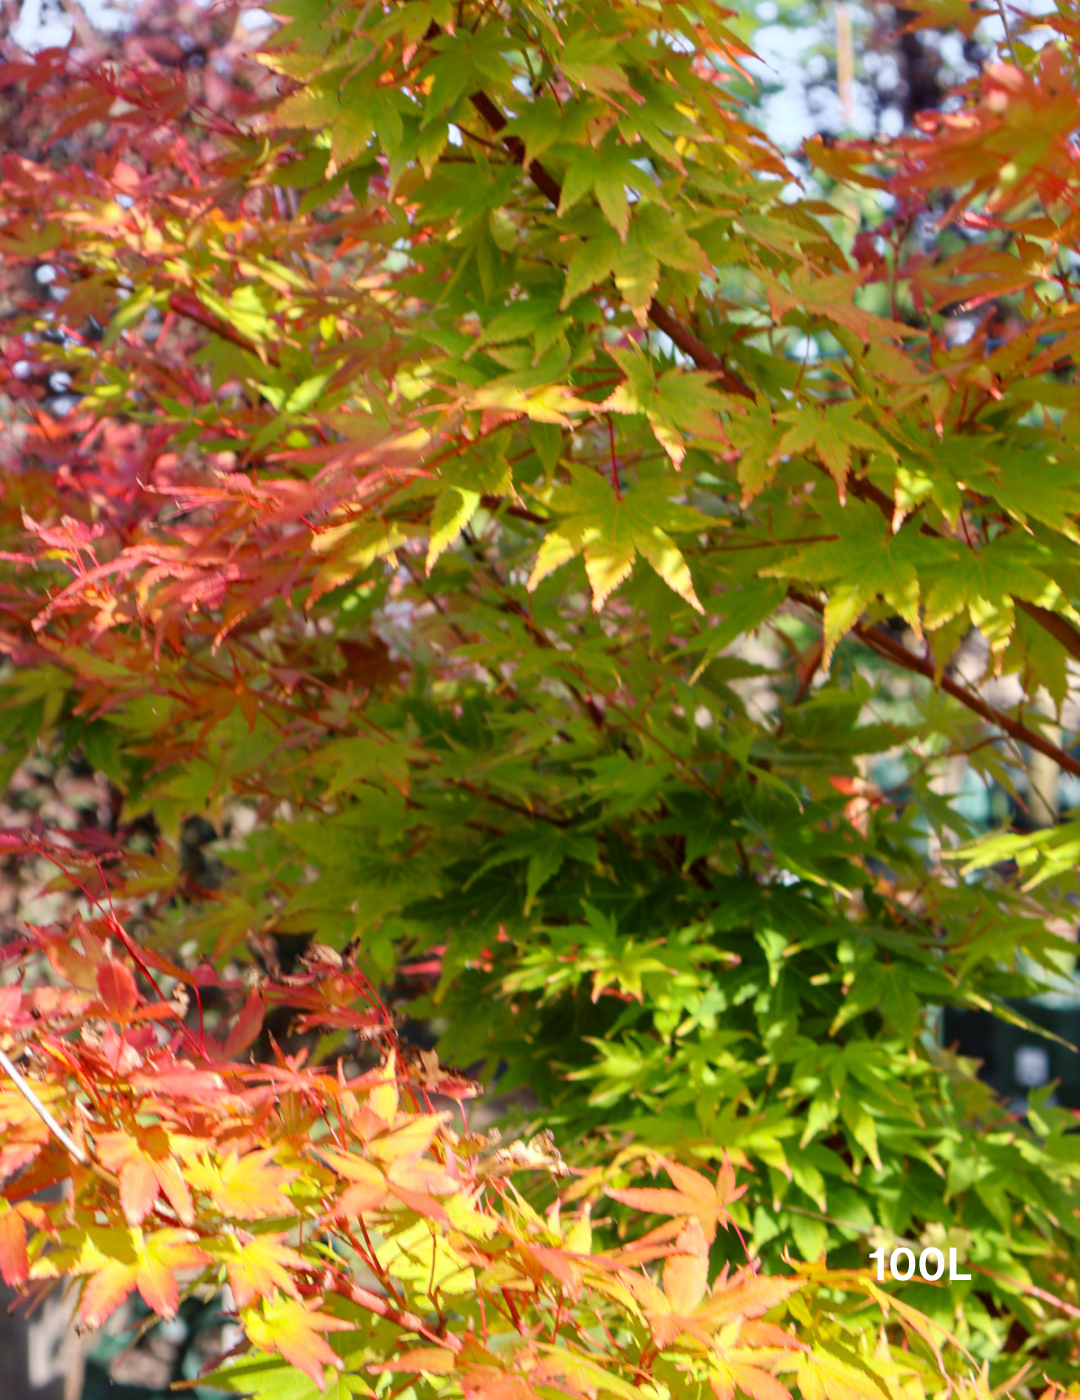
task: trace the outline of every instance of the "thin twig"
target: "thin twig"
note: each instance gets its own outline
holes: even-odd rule
[[[1005,37],[1005,41],[1015,67],[1021,68],[1008,22],[1004,0],[996,0],[997,7],[1003,26]]]
[[[90,1159],[83,1149],[79,1147],[46,1107],[4,1051],[0,1048],[0,1065],[11,1079],[17,1089],[53,1134],[75,1160],[85,1166],[91,1165]]]

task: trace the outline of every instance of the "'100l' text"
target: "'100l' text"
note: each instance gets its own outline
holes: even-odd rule
[[[913,1278],[916,1270],[916,1259],[914,1251],[906,1247],[898,1247],[888,1257],[888,1276],[897,1281],[907,1281]],[[919,1278],[932,1282],[943,1278],[946,1260],[941,1250],[931,1247],[921,1251],[917,1264]],[[957,1271],[957,1251],[954,1246],[948,1249],[948,1282],[971,1280],[971,1274]],[[882,1248],[870,1254],[869,1259],[877,1263],[877,1282],[884,1282],[886,1277],[886,1250]]]

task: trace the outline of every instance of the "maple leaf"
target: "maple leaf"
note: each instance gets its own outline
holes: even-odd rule
[[[428,1149],[441,1120],[434,1114],[412,1120],[396,1132],[375,1139],[370,1149],[383,1160],[385,1170],[357,1155],[325,1148],[319,1155],[333,1171],[350,1183],[332,1208],[335,1216],[356,1216],[386,1207],[394,1197],[420,1214],[445,1219],[445,1213],[435,1197],[450,1194],[461,1187],[460,1179],[444,1166],[420,1155]]]
[[[102,1165],[119,1174],[121,1206],[129,1226],[140,1225],[153,1208],[161,1193],[165,1195],[183,1224],[190,1225],[195,1221],[193,1202],[179,1165],[174,1158],[175,1144],[162,1126],[152,1125],[138,1130],[137,1137],[122,1130],[101,1134],[96,1141],[97,1154]]]
[[[603,410],[625,414],[645,414],[655,436],[678,470],[685,457],[688,437],[712,444],[726,443],[727,438],[720,415],[721,410],[730,408],[733,400],[710,387],[712,376],[706,373],[691,373],[674,366],[657,377],[651,363],[639,349],[612,347],[610,353],[627,375],[627,379],[602,404]]]
[[[783,425],[775,422],[771,411],[767,405],[753,405],[733,415],[727,425],[727,432],[732,442],[740,451],[736,470],[739,483],[742,488],[742,505],[746,507],[773,479],[776,472],[775,450],[784,432]]]
[[[618,40],[602,38],[590,31],[572,33],[565,44],[559,64],[568,79],[589,91],[604,96],[610,93],[618,93],[633,97],[638,96],[622,69],[604,61],[618,54]]]
[[[841,502],[846,500],[846,482],[851,463],[852,449],[859,447],[889,455],[899,461],[899,453],[878,431],[857,417],[861,407],[857,402],[821,406],[811,404],[779,414],[780,421],[791,424],[770,453],[769,464],[777,462],[784,454],[814,450],[835,480]]]
[[[789,312],[795,312],[802,316],[826,318],[858,335],[866,345],[875,340],[904,338],[918,336],[920,332],[905,324],[862,310],[856,303],[855,294],[863,284],[865,273],[859,270],[823,277],[806,267],[799,267],[792,273],[790,292],[770,273],[759,271],[758,275],[763,283],[774,315],[779,319]]]
[[[336,1218],[360,1217],[387,1206],[389,1194],[388,1183],[385,1174],[374,1165],[355,1155],[327,1151],[319,1154],[335,1172],[349,1183],[333,1205],[331,1214]]]
[[[855,499],[842,508],[837,502],[822,504],[823,527],[828,531],[834,522],[845,543],[841,552],[832,543],[807,545],[782,562],[763,571],[773,577],[786,577],[830,585],[824,616],[824,665],[828,667],[836,644],[878,597],[907,621],[919,638],[923,635],[920,613],[920,578],[925,566],[941,555],[943,547],[908,528],[894,535],[887,520],[871,507]],[[843,508],[843,523],[836,519]]]
[[[478,509],[481,501],[481,492],[454,486],[449,486],[441,492],[431,519],[429,546],[426,563],[426,571],[430,574],[438,558],[459,537]]]
[[[377,1365],[371,1368],[374,1372],[405,1372],[417,1375],[452,1375],[457,1369],[458,1363],[454,1352],[440,1347],[421,1347],[412,1349]]]
[[[549,507],[562,518],[557,528],[549,531],[541,545],[527,586],[531,592],[546,575],[581,553],[593,593],[593,608],[598,611],[612,591],[628,577],[639,553],[671,589],[685,599],[697,612],[703,612],[684,557],[664,527],[687,530],[704,525],[707,520],[695,511],[672,503],[673,485],[658,474],[642,470],[638,482],[619,497],[597,473],[571,465],[571,485],[555,488]]]
[[[84,1228],[65,1230],[61,1236],[61,1248],[38,1259],[30,1268],[30,1278],[56,1277],[63,1273],[86,1277],[79,1308],[79,1320],[86,1326],[98,1328],[136,1288],[148,1307],[160,1316],[172,1317],[180,1304],[176,1272],[204,1267],[211,1258],[200,1246],[195,1232],[184,1229],[166,1228],[147,1235],[140,1229],[91,1225]]]
[[[400,1105],[400,1094],[398,1082],[399,1064],[397,1050],[391,1049],[381,1067],[354,1084],[353,1088],[368,1087],[367,1108],[386,1126],[392,1125],[397,1118]]]
[[[230,1285],[238,1307],[244,1308],[259,1298],[273,1298],[276,1293],[283,1292],[294,1298],[300,1296],[291,1271],[306,1271],[307,1265],[297,1251],[283,1243],[286,1237],[284,1233],[253,1235],[240,1231],[205,1242],[207,1253],[225,1263]]]
[[[792,1400],[791,1393],[775,1376],[757,1366],[733,1359],[730,1352],[724,1351],[718,1355],[710,1371],[710,1384],[718,1400],[733,1400],[737,1394],[749,1396],[751,1400]]]
[[[510,119],[504,129],[507,134],[520,137],[524,145],[524,166],[528,166],[556,144],[569,142],[576,146],[587,139],[590,121],[593,115],[588,102],[581,101],[562,105],[552,97],[542,94]]]
[[[995,652],[1000,652],[1008,643],[1015,625],[1015,598],[1051,607],[1057,600],[1057,588],[1043,568],[1038,552],[1025,547],[1025,542],[1005,536],[990,540],[976,549],[959,548],[938,562],[931,576],[925,600],[925,624],[928,629],[937,629],[965,610],[983,632]]]
[[[490,425],[525,417],[534,422],[570,428],[572,421],[567,415],[586,409],[588,405],[576,397],[569,386],[535,382],[540,371],[531,371],[523,375],[512,374],[491,380],[468,394],[467,401],[470,407],[482,410],[485,424]],[[498,490],[505,475],[505,469],[494,484]]]
[[[880,1400],[888,1393],[882,1382],[867,1368],[858,1367],[822,1348],[815,1348],[812,1353],[799,1357],[796,1377],[801,1395],[808,1400]]]
[[[673,1251],[665,1258],[662,1271],[663,1291],[673,1312],[677,1317],[686,1318],[696,1310],[706,1293],[708,1285],[708,1244],[700,1220],[696,1217],[690,1220],[678,1236]]]
[[[639,327],[647,324],[649,307],[658,288],[661,263],[680,270],[709,274],[709,262],[700,246],[689,236],[676,217],[651,204],[633,206],[625,239],[606,219],[600,211],[584,211],[574,222],[582,236],[570,260],[560,306],[564,310],[582,293],[614,276],[616,286],[627,302]]]
[[[708,1297],[697,1312],[715,1330],[736,1321],[741,1323],[758,1318],[804,1286],[804,1280],[790,1276],[771,1276],[740,1271],[730,1276],[726,1271],[715,1281]]]
[[[605,1188],[606,1194],[626,1205],[648,1213],[690,1218],[697,1221],[707,1242],[711,1243],[720,1224],[726,1229],[729,1217],[727,1206],[745,1194],[746,1186],[736,1187],[734,1172],[726,1153],[714,1183],[700,1173],[663,1157],[657,1161],[673,1181],[675,1188]]]
[[[328,1344],[325,1334],[332,1331],[352,1331],[353,1323],[319,1311],[319,1299],[304,1300],[288,1299],[271,1302],[262,1301],[258,1308],[252,1306],[241,1310],[242,1325],[251,1343],[262,1351],[275,1352],[314,1381],[321,1390],[326,1384],[324,1367],[342,1368],[344,1363]]]
[[[459,537],[478,509],[484,493],[500,496],[513,492],[511,469],[506,459],[506,433],[498,432],[473,445],[462,460],[447,462],[441,473],[441,487],[431,521],[426,569],[429,574],[438,558]],[[521,391],[508,395],[507,404],[512,404],[514,413],[522,410],[529,417],[540,416],[537,396]],[[498,386],[505,381],[496,380],[473,396],[472,403],[486,408],[499,401]],[[578,406],[568,396],[558,396],[560,409]],[[559,411],[554,416],[563,423],[568,422]]]
[[[112,959],[108,959],[98,964],[96,971],[96,982],[104,1004],[110,1014],[123,1018],[129,1016],[137,1007],[140,999],[137,986],[131,970],[124,964]]]
[[[527,338],[535,349],[533,364],[574,325],[576,317],[591,315],[588,300],[566,312],[560,311],[557,292],[539,292],[511,303],[485,323],[478,340],[478,346],[503,345]]]
[[[422,70],[423,76],[432,78],[422,125],[429,125],[439,116],[450,109],[469,91],[507,80],[510,71],[503,53],[505,42],[497,26],[485,26],[473,31],[464,29],[452,36],[435,37],[431,45],[437,54]]]
[[[18,1286],[25,1282],[29,1273],[26,1221],[20,1209],[0,1200],[0,1276],[9,1288]]]
[[[561,217],[588,193],[593,192],[602,211],[622,241],[626,241],[630,218],[630,209],[626,190],[647,187],[651,183],[633,163],[630,148],[620,141],[615,132],[609,132],[598,147],[579,144],[567,147],[557,147],[555,153],[566,161],[558,212]]]
[[[187,1165],[183,1173],[191,1187],[207,1193],[221,1214],[234,1219],[250,1220],[291,1213],[293,1206],[282,1190],[298,1175],[296,1171],[278,1166],[274,1161],[274,1148],[265,1148],[240,1156],[235,1152],[227,1155],[217,1164],[207,1157]]]
[[[665,1348],[686,1332],[708,1341],[721,1328],[760,1316],[802,1286],[800,1279],[758,1276],[741,1272],[729,1277],[726,1268],[710,1290],[708,1286],[708,1242],[699,1218],[693,1217],[682,1227],[673,1245],[665,1250],[661,1292],[649,1278],[635,1275],[628,1284],[640,1301],[657,1347]]]
[[[927,28],[942,30],[956,30],[968,37],[972,35],[982,20],[993,11],[991,7],[974,0],[912,0],[904,28],[912,30]]]
[[[826,143],[819,135],[805,139],[802,150],[814,166],[825,171],[832,179],[875,189],[887,188],[886,182],[874,175],[868,174],[863,167],[871,163],[867,149],[860,144],[830,141]],[[967,7],[969,0],[955,0],[959,7]]]
[[[255,1042],[262,1029],[266,1008],[266,998],[264,989],[257,984],[251,988],[245,1000],[243,1008],[232,1024],[221,1052],[222,1059],[228,1062],[236,1059]]]

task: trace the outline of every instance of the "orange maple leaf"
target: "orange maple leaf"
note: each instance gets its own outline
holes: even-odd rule
[[[9,1287],[15,1287],[25,1282],[28,1276],[27,1235],[25,1219],[18,1207],[9,1206],[6,1202],[0,1202],[0,1276]]]
[[[698,1221],[709,1244],[715,1237],[718,1225],[727,1228],[729,1217],[726,1206],[746,1193],[746,1186],[736,1187],[733,1169],[726,1153],[714,1184],[699,1172],[663,1158],[658,1161],[674,1183],[676,1188],[647,1188],[605,1189],[608,1195],[621,1203],[645,1212],[682,1218],[692,1218]]]
[[[199,1247],[197,1235],[191,1230],[168,1228],[147,1235],[140,1229],[90,1225],[65,1231],[61,1236],[62,1248],[37,1259],[30,1268],[30,1278],[58,1277],[66,1273],[87,1276],[79,1306],[79,1321],[88,1327],[99,1328],[133,1290],[137,1289],[149,1308],[160,1316],[173,1317],[179,1305],[178,1272],[202,1267],[211,1262],[210,1256]]]
[[[734,1400],[736,1394],[749,1396],[753,1400],[792,1400],[791,1393],[776,1377],[757,1366],[732,1359],[725,1355],[717,1360],[718,1369],[710,1373],[710,1384],[718,1400]]]
[[[100,1135],[95,1143],[100,1163],[119,1175],[121,1204],[127,1224],[140,1226],[163,1192],[184,1226],[194,1222],[194,1209],[190,1192],[176,1160],[174,1143],[163,1127],[156,1125],[140,1129],[138,1138],[123,1130]]]
[[[730,1277],[726,1267],[712,1287],[708,1288],[708,1244],[699,1220],[693,1218],[682,1229],[674,1246],[665,1259],[662,1275],[662,1290],[646,1275],[631,1275],[626,1281],[640,1303],[656,1345],[662,1349],[687,1332],[708,1343],[723,1326],[759,1317],[803,1285],[800,1279],[757,1275],[740,1271]]]
[[[253,1235],[243,1231],[223,1236],[207,1245],[208,1250],[225,1263],[229,1281],[237,1306],[244,1309],[258,1298],[272,1298],[280,1292],[294,1298],[300,1296],[290,1270],[306,1271],[307,1263],[296,1250],[284,1244],[285,1233]]]

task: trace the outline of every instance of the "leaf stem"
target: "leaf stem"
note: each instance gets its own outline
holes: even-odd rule
[[[609,412],[606,416],[608,432],[610,456],[616,500],[621,502],[622,494],[617,462],[615,436],[612,416]]]

